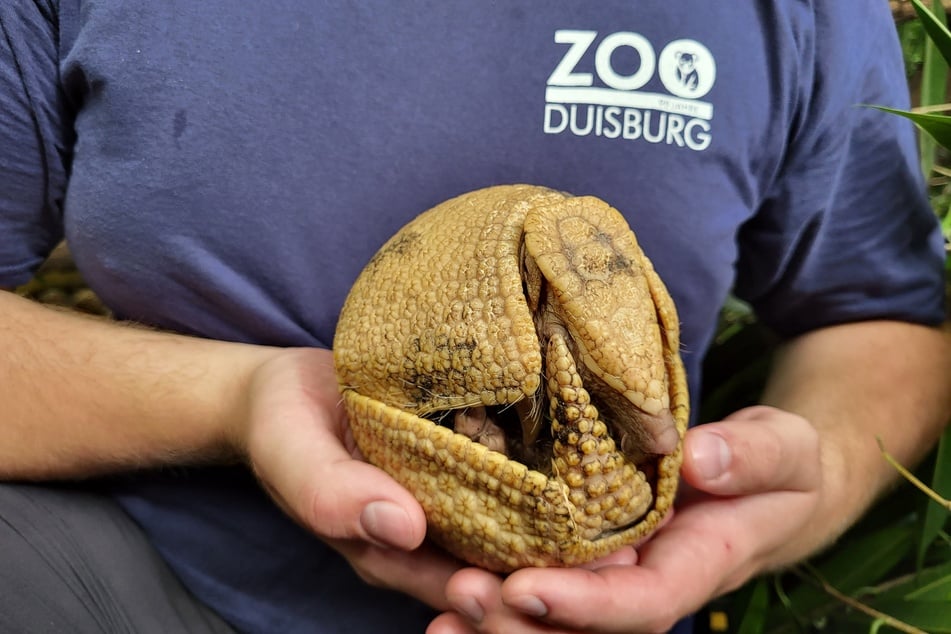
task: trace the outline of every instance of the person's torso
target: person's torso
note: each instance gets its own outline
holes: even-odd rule
[[[681,309],[688,349],[699,347],[732,280],[735,229],[758,206],[761,185],[774,172],[784,136],[773,127],[783,122],[770,74],[777,60],[763,58],[762,17],[752,4],[726,9],[699,2],[690,7],[632,3],[520,3],[491,7],[461,3],[360,6],[316,6],[285,0],[263,6],[222,3],[218,11],[206,3],[138,4],[85,1],[75,44],[65,63],[65,77],[82,102],[76,125],[78,139],[65,209],[68,237],[90,282],[119,313],[157,325],[213,337],[279,344],[330,345],[338,310],[354,277],[383,241],[411,217],[438,202],[468,190],[499,183],[528,182],[603,198],[625,214]],[[769,44],[793,56],[792,41]]]
[[[77,21],[61,20],[65,36],[74,38],[62,65],[67,93],[77,106],[75,153],[64,211],[68,241],[88,282],[120,316],[200,336],[277,345],[330,346],[339,309],[354,278],[380,245],[412,216],[456,194],[493,184],[523,182],[601,197],[623,213],[672,294],[683,325],[683,349],[695,392],[700,358],[732,281],[737,227],[754,213],[782,155],[790,99],[771,76],[796,80],[797,24],[780,10],[755,3],[532,2],[316,3],[282,0],[267,3],[195,2],[137,3],[83,0]],[[401,619],[394,608],[381,618],[355,608],[356,576],[282,516],[243,480],[205,479],[176,487],[168,482],[123,490],[123,500],[192,589],[240,626],[259,631],[414,631],[419,614]],[[216,538],[224,555],[202,544]]]

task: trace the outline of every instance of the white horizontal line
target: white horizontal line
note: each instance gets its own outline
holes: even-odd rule
[[[583,104],[626,107],[657,110],[709,120],[713,118],[713,107],[711,103],[674,97],[664,94],[644,92],[623,91],[605,88],[585,87],[581,88],[571,87],[557,87],[549,86],[546,90],[546,101],[550,103]]]

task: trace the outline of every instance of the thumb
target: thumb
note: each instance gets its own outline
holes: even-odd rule
[[[306,491],[304,512],[310,514],[306,521],[318,535],[327,539],[358,539],[374,543],[379,546],[408,550],[416,549],[422,542],[426,533],[425,515],[415,498],[383,471],[371,465],[347,456],[337,461],[324,463],[322,467],[313,470],[302,490]]]
[[[319,536],[327,540],[364,540],[380,546],[408,550],[417,548],[425,538],[426,524],[424,512],[413,496],[379,468],[351,457],[336,437],[314,434],[313,443],[299,437],[284,452],[277,468],[265,469],[262,461],[255,462],[255,469],[267,489],[285,511]]]
[[[345,446],[346,423],[335,386],[327,382],[302,389],[291,380],[269,382],[278,388],[265,391],[266,395],[255,404],[249,452],[253,469],[263,485],[285,512],[322,538],[329,540],[363,540],[382,546],[406,550],[416,549],[422,542],[427,531],[424,511],[414,497],[381,469],[355,458]]]
[[[818,487],[821,472],[820,465],[818,434],[807,420],[795,414],[771,407],[758,406],[741,410],[718,422],[701,425],[690,430],[686,437],[682,473],[685,480],[694,487],[714,495],[745,495],[768,491],[787,490],[806,491]]]

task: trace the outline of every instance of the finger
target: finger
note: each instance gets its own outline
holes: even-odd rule
[[[424,513],[414,497],[381,470],[353,457],[353,449],[346,446],[348,428],[339,405],[340,396],[333,378],[333,367],[327,351],[307,350],[288,356],[288,363],[270,365],[261,373],[249,396],[251,408],[245,442],[255,472],[277,502],[293,517],[318,535],[345,557],[358,575],[368,583],[409,594],[441,611],[450,608],[445,596],[445,585],[461,564],[428,544],[420,547],[426,528]]]
[[[502,583],[502,597],[505,605],[550,625],[583,632],[665,632],[686,615],[694,612],[714,597],[735,588],[761,568],[761,556],[788,540],[814,508],[815,495],[799,492],[780,492],[759,496],[710,500],[680,511],[667,527],[639,549],[637,566],[614,565],[595,570],[573,569],[525,569],[514,572]],[[775,518],[781,515],[790,517],[789,526],[777,531]]]
[[[362,579],[370,585],[397,590],[415,598],[438,610],[451,610],[445,590],[450,578],[462,567],[459,561],[449,556],[443,551],[428,543],[411,552],[387,548],[381,548],[356,540],[343,541],[329,540],[329,544],[343,555]]]
[[[504,604],[501,592],[502,579],[493,573],[477,568],[464,568],[455,574],[450,580],[445,592],[454,612],[452,617],[446,616],[439,622],[442,627],[462,623],[480,633],[517,632],[521,634],[551,634],[564,631],[530,617]],[[457,630],[446,630],[453,633]]]
[[[495,575],[487,571],[476,568],[464,568],[454,575],[447,585],[446,590],[447,599],[454,610],[465,617],[471,625],[480,626],[485,618],[487,611],[497,612],[502,606],[500,590],[501,580]]]
[[[285,493],[278,494],[314,532],[326,539],[365,539],[378,545],[410,550],[420,545],[425,537],[426,526],[424,513],[415,498],[383,471],[369,464],[352,459],[336,437],[316,429],[307,436],[298,435],[296,442],[283,451],[283,466],[267,480],[279,492],[287,492],[296,497],[289,499]]]
[[[662,579],[652,571],[636,566],[610,566],[593,571],[579,568],[555,570],[524,569],[515,573],[504,582],[502,590],[504,604],[509,608],[540,622],[573,631],[606,633],[627,632],[666,631],[674,622],[673,614],[682,599],[671,589],[661,590]],[[643,588],[653,596],[631,596]]]
[[[256,404],[254,416],[265,422],[258,424],[251,451],[253,468],[271,494],[290,515],[324,539],[362,539],[380,545],[410,550],[419,546],[425,537],[426,525],[424,512],[413,496],[383,471],[367,463],[353,459],[343,442],[338,410],[339,394],[333,386],[320,382],[315,386],[300,386],[293,375],[271,383],[282,387],[269,390]]]
[[[448,611],[450,612],[444,612],[434,619],[426,629],[426,634],[478,634],[478,630],[471,626],[463,616],[456,612]]]
[[[696,488],[715,495],[743,495],[767,491],[785,490],[804,491],[816,488],[820,478],[818,433],[803,417],[770,407],[754,407],[742,410],[720,422],[702,425],[689,431],[685,440],[684,458],[682,474],[686,482]]]
[[[606,556],[590,562],[581,565],[580,567],[590,570],[594,570],[612,565],[633,565],[637,563],[638,558],[636,549],[631,546],[626,546]]]
[[[502,595],[505,606],[544,623],[570,631],[598,633],[667,632],[680,618],[698,608],[710,597],[713,566],[723,562],[699,542],[690,543],[680,542],[681,549],[673,554],[674,560],[664,561],[664,569],[657,569],[642,557],[640,565],[630,566],[609,566],[592,571],[578,568],[554,570],[526,569],[513,573],[502,585]],[[653,549],[666,550],[663,543]]]
[[[383,471],[367,463],[353,459],[332,426],[315,421],[296,434],[295,444],[284,449],[283,459],[276,479],[285,478],[284,489],[298,492],[302,512],[311,514],[303,520],[316,533],[345,557],[358,575],[370,585],[397,590],[414,597],[437,609],[449,609],[444,590],[449,579],[461,566],[459,562],[433,546],[423,543],[426,529],[425,516],[415,499]],[[320,408],[308,408],[319,416]]]

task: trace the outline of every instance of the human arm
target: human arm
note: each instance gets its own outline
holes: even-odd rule
[[[816,520],[819,538],[833,539],[855,521],[884,489],[897,480],[897,473],[882,457],[875,438],[880,438],[891,453],[904,464],[913,465],[931,448],[951,418],[951,322],[939,329],[897,322],[874,321],[827,328],[799,338],[783,349],[763,397],[764,402],[801,415],[815,424],[820,437],[824,493]],[[806,534],[777,551],[770,567],[793,561],[823,544]],[[829,525],[827,518],[840,517],[841,526]],[[825,378],[834,377],[830,384]]]
[[[346,556],[358,574],[375,585],[395,588],[445,609],[444,585],[458,564],[420,544],[426,531],[423,513],[413,498],[386,475],[359,459],[348,440],[329,351],[316,349],[283,349],[215,341],[134,327],[47,308],[0,290],[0,402],[5,403],[0,421],[0,480],[74,478],[132,469],[192,463],[246,462],[288,513]]]
[[[683,477],[692,488],[670,523],[636,553],[628,548],[598,569],[524,569],[504,580],[474,568],[459,572],[448,585],[450,600],[457,610],[472,611],[475,604],[484,616],[479,624],[456,613],[443,614],[431,625],[430,634],[453,632],[660,632],[714,597],[735,588],[753,575],[797,561],[836,539],[895,478],[894,470],[882,459],[874,438],[879,435],[899,460],[911,464],[931,446],[951,414],[951,340],[947,332],[905,323],[878,321],[823,328],[791,340],[781,352],[760,407],[743,410],[725,420],[690,430],[686,441]],[[723,474],[711,480],[702,475],[721,454],[707,443],[712,437],[725,439],[730,454]]]
[[[45,308],[0,292],[0,480],[74,478],[133,469],[226,461],[247,464],[282,505],[301,523],[343,553],[366,579],[444,606],[445,561],[406,551],[421,542],[425,528],[417,503],[393,481],[355,459],[347,448],[330,352],[323,350],[285,350],[220,342],[95,320]],[[144,126],[118,124],[126,112],[141,113],[131,104],[113,111],[94,94],[105,85],[69,52],[80,19],[74,2],[0,2],[0,286],[18,286],[26,281],[71,225],[70,243],[85,274],[114,310],[135,319],[219,338],[233,336],[262,341],[267,336],[202,329],[186,312],[196,301],[143,284],[143,272],[163,263],[169,267],[157,276],[166,283],[177,277],[190,292],[235,297],[242,293],[219,282],[233,269],[201,264],[209,282],[199,285],[166,250],[136,263],[130,254],[174,238],[181,225],[143,230],[142,219],[161,215],[124,202],[114,179],[124,166],[148,166],[129,189],[145,199],[186,209],[205,238],[218,233],[204,214],[205,198],[181,195],[175,178],[158,193],[147,191],[164,162],[148,143],[158,138]],[[121,161],[108,152],[107,167],[91,175],[89,153],[73,161],[76,137],[89,149],[97,137],[128,152]],[[128,308],[143,295],[180,299],[173,320],[160,320],[161,302],[141,311]],[[114,222],[98,225],[86,215],[107,200],[123,209]],[[229,183],[201,165],[190,174],[225,188]],[[84,172],[95,195],[92,201],[77,194]],[[308,310],[324,308],[322,293],[298,293],[309,297]],[[242,225],[235,210],[224,203],[229,228]],[[109,261],[108,282],[94,268],[104,254]],[[94,99],[105,119],[92,122],[89,101]],[[230,303],[217,303],[211,311],[227,320]],[[131,289],[125,303],[113,293],[116,284]],[[116,260],[105,254],[123,243],[129,248]],[[247,262],[247,250],[237,249],[231,264]],[[256,202],[246,199],[240,209],[258,215]],[[122,50],[122,38],[108,39],[107,46]],[[256,314],[240,313],[247,323],[258,322]],[[395,513],[373,502],[395,502]],[[137,56],[148,67],[157,57]],[[260,277],[247,285],[259,289]]]
[[[7,404],[0,436],[0,477],[7,479],[53,479],[90,476],[98,473],[177,462],[206,461],[226,457],[238,459],[240,439],[232,428],[241,415],[246,389],[254,368],[275,353],[269,348],[227,344],[128,326],[48,308],[8,293],[0,293],[0,346],[5,352],[0,371],[0,400]]]

